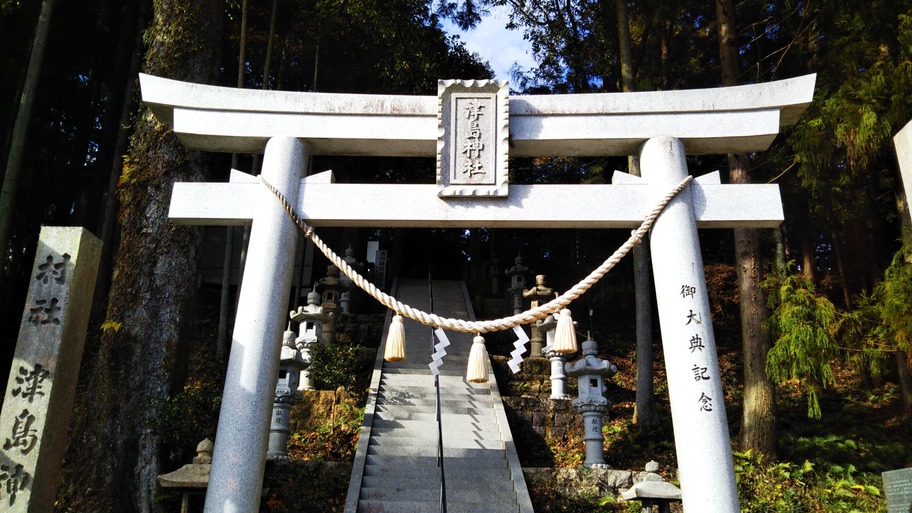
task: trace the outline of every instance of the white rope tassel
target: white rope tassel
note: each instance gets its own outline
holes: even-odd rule
[[[391,362],[400,362],[404,360],[406,356],[405,349],[405,335],[404,320],[401,315],[397,314],[392,318],[384,354],[384,360]]]
[[[570,310],[565,308],[561,310],[555,331],[555,337],[553,351],[559,353],[572,354],[578,351],[577,339],[575,329]]]
[[[479,383],[484,383],[488,382],[488,355],[485,344],[485,339],[479,335],[475,335],[469,357],[466,379],[468,382]]]

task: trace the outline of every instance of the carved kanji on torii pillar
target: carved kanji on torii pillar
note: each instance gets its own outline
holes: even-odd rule
[[[687,174],[685,154],[718,154],[765,151],[783,125],[794,124],[813,98],[814,75],[770,83],[719,89],[664,92],[505,97],[506,84],[494,81],[442,81],[438,97],[352,95],[244,90],[188,84],[144,75],[140,77],[144,100],[162,123],[172,124],[178,137],[191,149],[265,154],[263,177],[278,189],[311,227],[594,228],[632,228],[638,226],[650,208]],[[722,185],[717,173],[697,178],[667,206],[652,228],[651,245],[684,510],[688,512],[736,513],[739,507],[717,358],[696,229],[700,227],[777,227],[784,217],[776,185]],[[255,511],[259,505],[270,417],[291,280],[291,259],[295,253],[296,229],[271,193],[254,177],[234,171],[230,183],[175,183],[170,214],[175,223],[219,225],[253,224],[206,501],[206,512]],[[612,185],[527,185],[506,183],[507,137],[510,157],[640,155],[642,178],[616,173]],[[380,184],[334,183],[330,173],[309,173],[311,155],[437,156],[437,184]]]

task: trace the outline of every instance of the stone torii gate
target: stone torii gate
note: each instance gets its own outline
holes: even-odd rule
[[[764,151],[782,126],[795,123],[812,99],[815,75],[769,83],[710,90],[506,97],[504,83],[488,81],[473,84],[441,82],[441,97],[333,94],[246,90],[199,85],[140,75],[143,99],[160,121],[173,126],[176,134],[189,148],[217,152],[264,153],[262,177],[282,192],[310,226],[548,228],[635,228],[659,199],[688,174],[684,155]],[[715,172],[697,179],[668,205],[651,230],[651,248],[684,508],[688,512],[737,513],[739,508],[724,401],[697,234],[697,227],[776,227],[784,220],[777,185],[721,185]],[[206,501],[206,512],[254,512],[259,504],[275,384],[297,237],[296,228],[271,193],[253,177],[233,170],[230,183],[176,183],[169,214],[177,224],[252,225]],[[642,179],[616,173],[612,185],[506,185],[507,136],[510,156],[560,156],[641,155]],[[330,172],[307,176],[312,155],[438,156],[438,184],[377,184],[333,183]],[[475,127],[471,112],[482,112],[492,124]],[[494,157],[483,167],[474,160],[483,149]],[[465,182],[446,166],[466,170]],[[474,177],[483,168],[496,174]]]

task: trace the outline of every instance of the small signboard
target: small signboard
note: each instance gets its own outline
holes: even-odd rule
[[[507,82],[498,80],[440,80],[438,84],[438,125],[437,180],[440,196],[484,196],[503,197],[507,196],[508,174],[509,103]]]
[[[912,510],[912,468],[903,469],[883,472],[882,475],[887,503],[887,509],[888,513],[910,513]]]

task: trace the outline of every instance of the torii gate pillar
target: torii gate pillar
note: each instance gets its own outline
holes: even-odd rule
[[[204,511],[229,513],[258,511],[262,490],[257,484],[263,481],[271,413],[279,365],[284,318],[276,314],[274,305],[286,305],[291,288],[293,266],[288,265],[290,256],[294,256],[298,237],[297,228],[266,187],[259,187],[260,197],[255,206],[247,260],[257,265],[248,265],[244,271],[219,419],[208,490]],[[292,137],[272,137],[265,147],[262,175],[293,202],[297,200],[301,178],[305,175],[308,159],[306,143]]]
[[[670,202],[651,228],[650,244],[657,301],[683,502],[687,511],[699,512],[736,513],[740,510],[715,341],[694,211],[692,189],[688,187]],[[651,196],[657,200],[688,175],[684,147],[679,138],[657,137],[647,141],[640,151],[641,174],[648,184]]]

